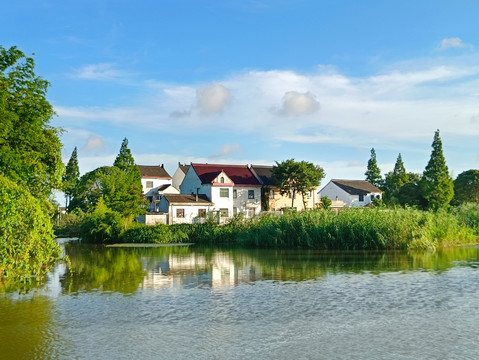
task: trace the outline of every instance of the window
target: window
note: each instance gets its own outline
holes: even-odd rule
[[[205,218],[206,216],[206,209],[198,209],[198,217]]]
[[[364,195],[359,195],[359,202],[364,202]]]
[[[255,209],[253,208],[247,208],[246,211],[246,215],[249,219],[250,218],[254,217],[255,213]]]
[[[233,207],[233,216],[236,216],[238,214],[238,210],[237,207]]]
[[[184,215],[184,209],[177,209],[176,212],[176,217],[179,218],[184,218],[185,216],[184,217],[185,213]]]
[[[229,198],[229,189],[225,188],[221,188],[220,191],[220,197],[227,198]]]
[[[237,199],[237,189],[233,189],[233,198],[236,199]]]
[[[254,190],[248,190],[248,199],[254,199]]]
[[[228,217],[228,210],[227,208],[223,208],[219,210],[220,216],[221,217]]]
[[[221,177],[220,179],[220,183],[224,183],[225,181],[224,177]]]
[[[274,190],[270,190],[270,194],[269,195],[270,199],[274,199],[274,194],[275,194]]]
[[[376,198],[379,199],[382,197],[380,195],[376,195]]]
[[[146,181],[146,188],[150,188],[149,189],[153,188],[153,181]]]
[[[374,195],[370,195],[370,200],[373,201],[375,197]]]

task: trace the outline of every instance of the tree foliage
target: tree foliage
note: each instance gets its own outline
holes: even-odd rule
[[[74,191],[79,181],[80,174],[79,170],[77,154],[77,147],[75,147],[73,151],[65,169],[65,173],[62,177],[63,186],[63,190],[65,194],[66,202],[66,206],[67,208],[73,196]]]
[[[366,173],[365,171],[366,180],[375,186],[379,188],[382,188],[382,182],[381,173],[379,168],[377,164],[375,148],[372,148],[370,154],[370,158],[368,162],[367,169]]]
[[[423,173],[421,181],[421,188],[423,196],[428,202],[428,207],[431,209],[436,210],[447,207],[454,195],[454,187],[452,178],[449,174],[443,153],[442,147],[442,143],[438,129],[435,133],[432,148],[433,148],[430,159]]]
[[[454,182],[454,203],[460,204],[470,202],[479,203],[479,170],[475,170],[471,169],[463,172],[459,174]]]
[[[386,174],[384,182],[385,200],[388,204],[399,204],[399,197],[398,199],[399,192],[402,186],[409,182],[409,177],[405,169],[404,164],[402,160],[401,154],[399,154],[394,167],[393,171]]]
[[[43,275],[49,269],[48,265],[58,258],[61,250],[55,242],[49,216],[45,209],[44,200],[31,195],[27,188],[18,185],[0,174],[0,288],[3,278],[24,280],[29,279],[32,275],[37,276]]]
[[[63,164],[61,160],[61,143],[59,139],[59,129],[48,125],[54,113],[53,108],[46,98],[49,83],[34,74],[34,60],[23,53],[14,46],[7,50],[0,46],[0,117],[1,121],[0,132],[0,173],[20,185],[28,187],[33,194],[46,198],[50,195],[53,189],[59,189],[61,185],[61,176],[63,169]]]
[[[292,196],[292,207],[294,207],[294,199],[296,194],[301,194],[302,196],[304,208],[306,209],[306,202],[305,198],[307,192],[314,191],[319,185],[324,176],[324,171],[321,167],[310,162],[303,161],[299,162],[294,161],[294,159],[290,159],[279,163],[277,161],[272,170],[272,178],[279,188],[282,195],[291,194]]]
[[[34,60],[15,47],[7,49],[0,46],[0,287],[4,278],[12,279],[19,277],[27,278],[44,274],[58,257],[60,252],[59,248],[53,239],[52,226],[50,222],[50,213],[52,206],[48,199],[52,193],[52,189],[60,189],[63,166],[61,159],[61,143],[59,139],[59,130],[48,124],[54,114],[52,107],[45,97],[50,84],[36,75],[34,71]]]

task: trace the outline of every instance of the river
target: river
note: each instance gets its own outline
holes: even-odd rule
[[[29,290],[0,294],[0,359],[457,359],[479,359],[479,247],[456,248],[431,252],[332,252],[299,250],[225,249],[186,247],[128,247],[108,248],[94,247],[66,241],[63,245],[71,261],[71,271],[61,262],[49,276],[46,284]]]

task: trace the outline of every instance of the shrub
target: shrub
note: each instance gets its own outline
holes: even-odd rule
[[[41,200],[34,197],[26,190],[0,175],[0,285],[7,277],[22,282],[29,281],[31,276],[38,277],[43,276],[60,256],[60,249],[54,240],[53,232],[47,205]]]

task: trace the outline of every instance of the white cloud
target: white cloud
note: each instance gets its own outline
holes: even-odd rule
[[[457,38],[446,38],[441,41],[440,50],[446,50],[450,48],[468,48],[472,49],[474,47],[470,44],[467,44],[462,41],[462,39],[455,37]]]
[[[185,133],[207,134],[224,133],[239,135],[250,134],[255,135],[262,134],[265,142],[321,143],[370,147],[373,142],[376,146],[391,147],[404,141],[428,143],[435,130],[460,136],[479,136],[478,108],[479,68],[477,55],[469,54],[467,58],[438,59],[389,65],[390,70],[364,77],[353,77],[347,76],[330,67],[320,67],[313,73],[305,74],[281,70],[241,72],[201,87],[194,84],[182,84],[178,85],[150,82],[144,85],[150,94],[122,107],[73,107],[55,106],[55,110],[66,124],[73,126],[106,123],[113,127],[118,126],[127,127],[133,124],[136,131],[181,137]],[[218,121],[217,117],[204,114],[219,114],[227,121]],[[172,122],[180,119],[182,126],[172,126]],[[283,114],[294,116],[293,122]],[[317,98],[321,100],[320,114]],[[223,149],[213,155],[221,156]],[[219,142],[229,142],[218,137]]]
[[[102,138],[94,135],[90,135],[87,140],[85,144],[81,149],[87,152],[100,152],[104,150],[105,148],[105,143]]]
[[[218,83],[214,82],[202,88],[197,91],[197,104],[204,114],[209,114],[218,113],[222,111],[229,102],[230,100],[230,93],[228,89],[224,86]]]
[[[218,152],[215,153],[210,156],[212,158],[216,158],[227,157],[234,153],[239,151],[241,148],[240,144],[236,143],[231,143],[233,144],[223,144]]]
[[[100,63],[94,64],[86,65],[78,69],[74,72],[73,77],[81,79],[96,80],[106,80],[117,79],[125,76],[127,74],[117,69],[115,65],[110,63]]]
[[[300,93],[295,91],[287,91],[282,100],[282,106],[278,113],[285,115],[309,115],[315,113],[319,108],[319,103],[312,94],[308,92],[304,93]]]

